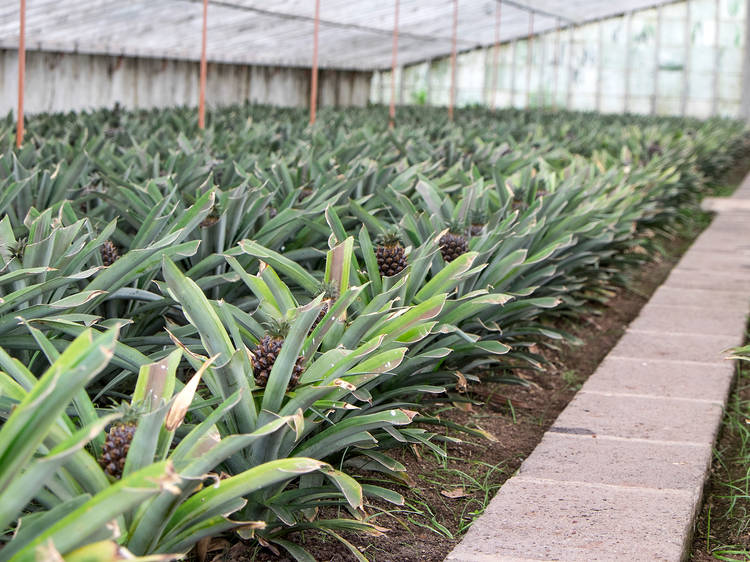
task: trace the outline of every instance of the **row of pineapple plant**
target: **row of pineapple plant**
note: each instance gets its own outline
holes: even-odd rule
[[[60,397],[21,452],[8,448],[9,479],[39,484],[16,487],[4,520],[2,559],[23,559],[54,550],[72,561],[97,552],[116,560],[126,549],[138,556],[184,555],[199,539],[230,531],[306,561],[310,555],[286,537],[295,530],[314,529],[338,538],[361,556],[340,534],[342,528],[379,534],[367,506],[371,498],[401,503],[399,492],[367,479],[372,470],[397,482],[409,481],[402,468],[386,450],[404,442],[434,448],[439,438],[412,421],[430,422],[429,397],[455,392],[459,369],[472,381],[480,370],[542,365],[531,344],[567,336],[551,325],[553,315],[575,316],[588,300],[605,298],[627,267],[645,259],[653,230],[671,227],[743,152],[746,137],[740,124],[585,115],[465,112],[454,127],[436,112],[414,112],[411,126],[388,131],[379,121],[379,110],[356,110],[326,115],[324,127],[309,128],[300,112],[243,106],[212,113],[209,129],[200,136],[188,111],[112,112],[35,118],[29,123],[30,141],[19,151],[12,150],[10,122],[0,125],[0,210],[0,345],[3,349],[0,446],[18,442],[20,410],[29,414],[60,380],[58,362],[72,351],[105,354]],[[83,517],[95,500],[130,493],[129,479],[146,475],[156,488],[92,518]],[[46,481],[24,466],[32,456],[44,468]],[[56,454],[62,445],[75,447],[74,461]],[[86,532],[68,532],[79,516],[86,521]],[[59,512],[75,507],[63,526],[55,525]],[[316,508],[320,503],[343,508],[345,516]]]

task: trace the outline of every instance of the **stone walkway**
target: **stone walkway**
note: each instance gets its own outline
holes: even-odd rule
[[[617,344],[559,417],[514,477],[510,478],[446,560],[454,562],[545,560],[682,560],[689,551],[694,519],[701,505],[701,496],[723,410],[734,376],[734,364],[725,359],[727,348],[742,344],[750,302],[750,175],[731,198],[704,202],[718,213],[711,225],[695,242]]]

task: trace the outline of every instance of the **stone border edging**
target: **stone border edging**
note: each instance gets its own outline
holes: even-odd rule
[[[487,562],[537,560],[682,560],[687,554],[723,411],[734,377],[734,364],[725,359],[727,349],[743,343],[750,300],[750,174],[730,199],[706,199],[704,207],[720,212],[709,227],[696,240],[587,382],[550,428],[516,474],[506,482],[445,561],[454,562]]]

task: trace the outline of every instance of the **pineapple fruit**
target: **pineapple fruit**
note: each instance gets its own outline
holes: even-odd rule
[[[398,234],[394,232],[389,232],[383,236],[381,243],[377,246],[375,252],[379,270],[382,276],[389,277],[399,273],[406,267],[407,263],[405,250],[400,241]]]
[[[321,289],[324,295],[324,299],[322,303],[322,307],[317,318],[313,323],[309,331],[311,333],[319,324],[328,312],[334,301],[339,297],[339,293],[334,283],[323,283]]]
[[[439,247],[444,260],[447,262],[451,262],[468,251],[468,242],[464,234],[464,229],[456,223],[449,225],[449,231],[439,239]]]
[[[252,361],[254,377],[257,385],[264,388],[267,385],[270,374],[275,362],[279,355],[289,328],[288,322],[284,321],[273,321],[266,334],[265,333],[252,353],[253,361]],[[303,371],[303,357],[299,356],[295,362],[289,384],[289,389],[294,388],[297,384]]]
[[[219,220],[219,214],[212,210],[210,214],[205,217],[201,222],[199,226],[202,228],[208,228],[216,224]]]
[[[106,473],[116,479],[121,478],[130,447],[137,428],[137,419],[139,415],[139,410],[127,404],[123,403],[114,410],[123,413],[123,417],[118,420],[112,425],[107,433],[101,455],[97,461]]]
[[[120,256],[119,252],[117,248],[114,243],[110,240],[106,240],[100,248],[100,252],[103,265],[107,267],[113,264]]]

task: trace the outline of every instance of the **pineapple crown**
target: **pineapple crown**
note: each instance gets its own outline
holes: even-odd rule
[[[488,219],[488,214],[486,209],[473,209],[470,214],[470,220],[471,224],[480,225],[486,224]]]
[[[14,243],[8,245],[7,249],[9,252],[11,257],[20,260],[23,258],[25,251],[27,243],[27,238],[23,237],[18,240]]]
[[[121,414],[122,417],[115,422],[117,424],[127,424],[134,423],[150,409],[150,397],[143,401],[135,403],[129,403],[124,401],[119,404],[115,403],[105,411],[108,413],[114,413]]]
[[[453,219],[448,222],[448,228],[449,232],[455,235],[459,235],[464,234],[466,228],[464,222],[459,219]]]
[[[291,327],[291,320],[284,318],[272,318],[263,324],[266,329],[266,334],[274,338],[285,338],[288,334]]]
[[[401,236],[398,230],[394,228],[388,230],[381,235],[379,242],[381,245],[390,247],[400,245],[402,244]]]
[[[340,295],[340,291],[335,282],[322,282],[319,288],[319,292],[324,295],[324,299],[329,300],[336,300]]]

